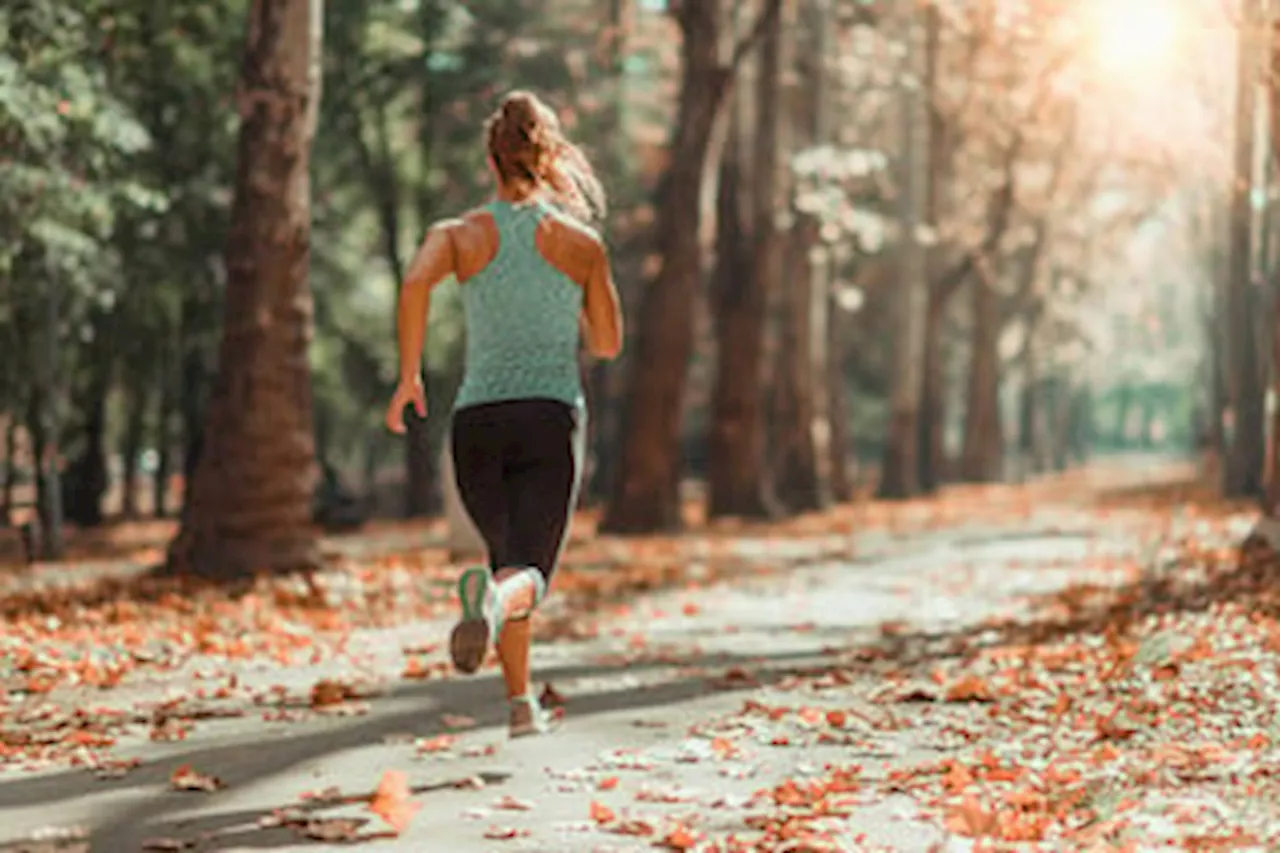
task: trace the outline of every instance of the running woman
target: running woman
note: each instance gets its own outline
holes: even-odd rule
[[[485,542],[490,566],[465,571],[457,584],[463,615],[450,636],[450,652],[457,671],[474,674],[495,644],[510,703],[510,734],[514,737],[545,732],[551,721],[533,693],[529,670],[530,616],[544,597],[566,540],[582,472],[586,413],[578,362],[580,342],[597,358],[615,359],[622,344],[622,317],[605,247],[587,223],[604,215],[604,194],[582,152],[567,140],[553,111],[530,92],[510,92],[486,124],[487,160],[496,182],[496,198],[484,206],[431,227],[408,272],[400,294],[398,316],[400,379],[386,413],[386,425],[395,433],[405,432],[404,407],[412,405],[422,417],[427,407],[420,372],[431,289],[452,274],[460,284],[466,324],[465,369],[452,416],[452,452],[459,495]]]

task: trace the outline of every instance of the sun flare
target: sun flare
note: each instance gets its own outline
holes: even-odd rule
[[[1095,6],[1095,47],[1097,58],[1104,70],[1116,73],[1148,73],[1160,70],[1174,58],[1180,30],[1180,21],[1175,0],[1102,0]]]

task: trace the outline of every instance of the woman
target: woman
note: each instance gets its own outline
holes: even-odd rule
[[[471,674],[481,666],[491,644],[496,644],[510,703],[510,732],[513,737],[546,731],[550,721],[533,692],[529,673],[530,615],[545,595],[565,541],[581,475],[585,410],[577,360],[581,339],[596,358],[614,359],[621,348],[623,322],[602,239],[580,221],[603,214],[603,194],[582,153],[567,141],[553,112],[531,93],[513,91],[486,123],[488,163],[497,183],[495,200],[460,217],[433,225],[411,265],[401,291],[398,311],[400,379],[385,418],[392,432],[404,433],[404,406],[413,405],[421,417],[427,410],[420,370],[431,288],[452,274],[460,282],[466,325],[465,371],[452,416],[452,450],[459,495],[486,543],[490,567],[465,571],[457,584],[463,615],[450,636],[450,650],[456,669]]]

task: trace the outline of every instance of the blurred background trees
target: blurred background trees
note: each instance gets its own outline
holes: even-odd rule
[[[320,105],[311,153],[310,416],[280,420],[312,433],[317,519],[431,515],[439,510],[438,456],[465,340],[455,284],[434,297],[425,368],[431,411],[404,442],[383,433],[380,414],[396,372],[393,327],[397,282],[429,222],[483,201],[489,189],[479,126],[503,90],[522,85],[545,95],[599,166],[613,198],[606,232],[628,314],[632,341],[619,364],[584,366],[593,410],[589,501],[601,507],[603,529],[626,533],[676,529],[689,522],[690,497],[712,517],[766,518],[818,509],[872,489],[888,499],[923,495],[950,483],[1031,477],[1105,451],[1217,449],[1230,493],[1260,495],[1264,485],[1273,364],[1272,16],[1264,3],[1050,0],[877,0],[376,0],[325,4]],[[56,555],[63,526],[179,513],[205,447],[237,246],[233,223],[245,34],[251,7],[309,0],[11,0],[0,9],[0,458],[0,523],[40,518],[41,552]]]

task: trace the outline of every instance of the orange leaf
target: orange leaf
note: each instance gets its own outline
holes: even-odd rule
[[[224,783],[216,777],[200,773],[194,770],[190,764],[183,764],[174,771],[170,778],[170,785],[177,790],[191,791],[214,792],[225,787]]]
[[[975,796],[970,795],[965,797],[960,804],[952,807],[948,812],[946,819],[946,826],[948,830],[966,837],[976,837],[990,834],[996,825],[995,815],[983,808]]]
[[[388,824],[397,835],[403,833],[408,827],[417,811],[421,809],[421,804],[411,800],[406,774],[402,771],[388,770],[383,776],[368,805],[368,809]]]
[[[682,851],[694,850],[701,838],[682,825],[677,825],[669,831],[662,841],[662,845],[669,850]]]
[[[950,793],[958,793],[974,782],[974,776],[967,768],[956,762],[952,762],[942,780],[943,785]]]
[[[992,692],[985,681],[975,675],[968,675],[951,684],[946,691],[945,697],[948,702],[988,702],[993,700]]]
[[[591,819],[598,824],[604,824],[612,822],[616,819],[616,815],[614,811],[606,806],[594,800],[590,802],[589,811]]]

